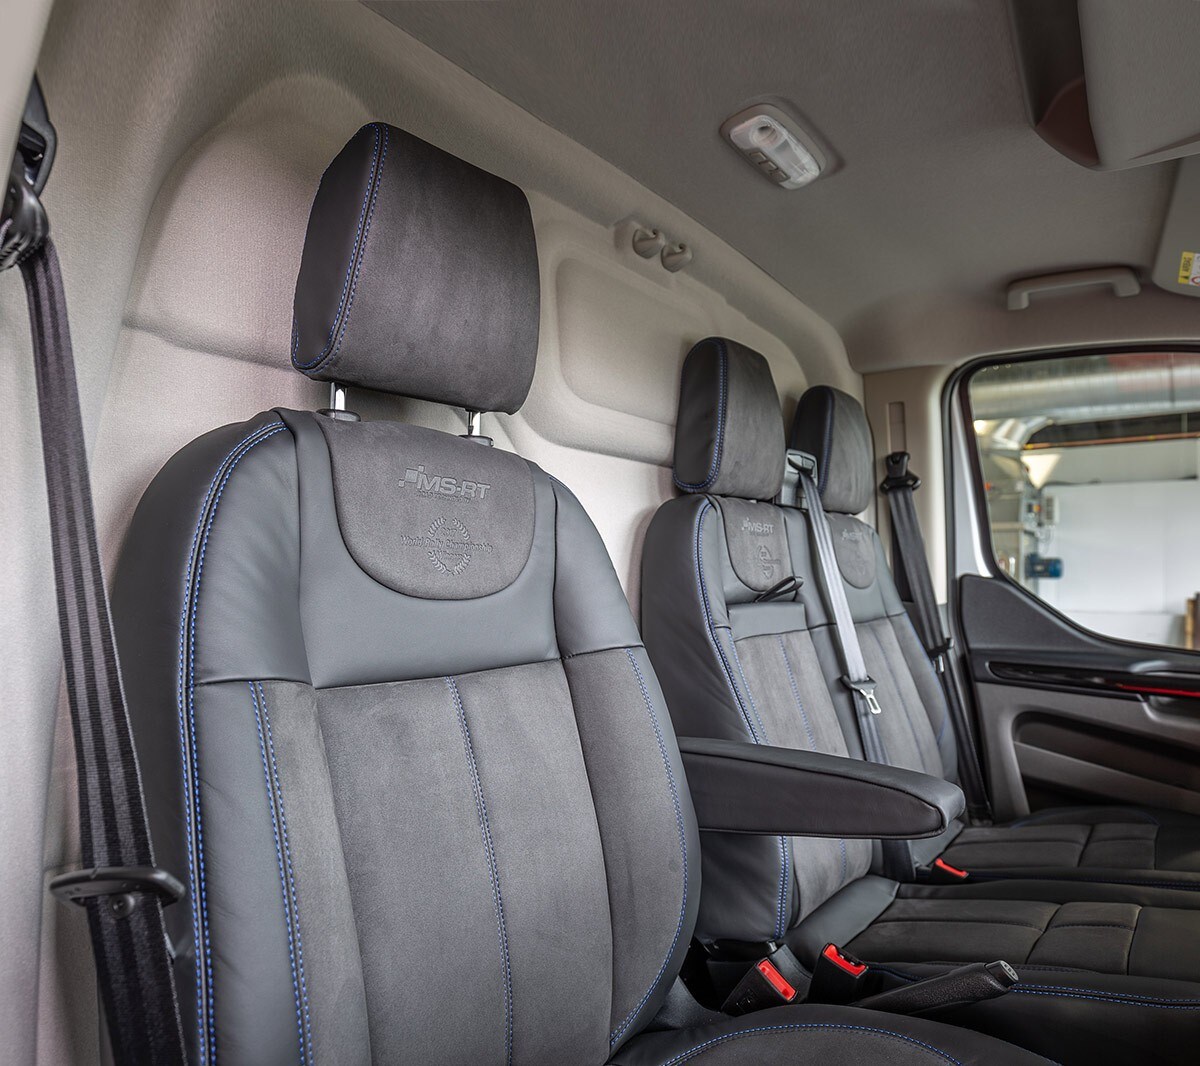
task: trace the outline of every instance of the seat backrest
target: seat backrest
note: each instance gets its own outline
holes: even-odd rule
[[[771,502],[781,490],[786,450],[780,401],[765,358],[744,346],[724,338],[710,338],[694,346],[683,366],[675,443],[674,478],[683,495],[662,505],[649,525],[643,553],[642,631],[679,734],[777,745],[841,755],[862,755],[852,734],[849,743],[825,677],[837,662],[827,617],[813,573],[808,533],[801,512]],[[764,837],[707,833],[703,834],[703,893],[696,934],[703,939],[773,940],[871,866],[872,844],[858,840]],[[765,596],[791,576],[801,580],[800,588],[769,599]]]
[[[694,925],[699,869],[694,815],[662,696],[599,534],[571,493],[532,463],[474,440],[392,422],[360,422],[341,413],[274,410],[203,436],[172,457],[144,495],[127,536],[115,580],[114,611],[159,863],[187,877],[188,897],[167,912],[191,1057],[196,1062],[601,1063],[654,1014],[679,968]],[[491,411],[519,408],[532,377],[538,337],[539,275],[530,211],[522,191],[399,130],[378,123],[361,129],[327,169],[314,202],[297,287],[292,361],[308,375]]]
[[[957,781],[956,741],[943,693],[899,595],[877,530],[856,516],[868,508],[875,494],[875,464],[870,427],[861,404],[853,397],[828,385],[808,388],[798,404],[791,431],[791,447],[815,456],[817,487],[830,525],[839,566],[863,655],[872,678],[877,682],[877,697],[885,710],[878,722],[889,764]]]

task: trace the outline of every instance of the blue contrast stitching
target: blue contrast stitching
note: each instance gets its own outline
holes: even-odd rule
[[[283,801],[267,712],[265,694],[260,684],[248,681],[259,742],[276,853],[280,876],[290,966],[293,984],[301,1064],[310,1062],[311,1030],[299,924],[298,904],[283,807]]]
[[[713,507],[710,500],[706,498],[697,515],[694,542],[694,558],[696,575],[704,609],[707,636],[719,658],[730,690],[734,697],[753,744],[767,743],[767,737],[739,660],[737,660],[738,670],[759,727],[757,732],[735,682],[732,668],[718,638],[712,616],[711,606],[703,571],[702,550],[702,532],[704,518]],[[786,902],[788,877],[791,868],[786,837],[779,835],[778,840],[781,858],[780,889],[777,904],[775,938],[781,938],[786,931],[788,914]]]
[[[261,681],[258,685],[258,693],[273,781],[286,869],[292,909],[292,921],[296,946],[298,975],[304,1018],[304,1062],[311,1062],[312,1052],[311,1023],[301,933],[300,912],[282,788],[279,776],[272,731],[264,690]]]
[[[482,841],[488,863],[500,945],[503,960],[506,1031],[505,1041],[506,1063],[512,1066],[513,1030],[512,971],[497,860],[480,776],[464,708],[456,681],[453,677],[447,676],[443,679],[453,699],[464,744],[465,755],[471,777],[477,813],[480,824]]]
[[[218,466],[208,487],[193,536],[184,584],[180,630],[177,702],[181,751],[185,762],[183,778],[189,886],[193,902],[191,909],[193,938],[198,955],[196,968],[198,1053],[201,1063],[215,1062],[215,1016],[211,993],[213,978],[207,907],[206,874],[204,864],[202,819],[199,801],[199,764],[194,709],[195,624],[206,546],[222,494],[235,466],[253,447],[286,428],[280,420],[258,427],[235,446]]]
[[[829,417],[826,424],[823,445],[823,454],[819,461],[820,465],[818,485],[818,495],[823,496],[827,487],[831,462],[831,451],[834,419],[836,408],[836,397],[831,388],[824,386],[824,390],[830,397]]]
[[[808,1030],[829,1030],[862,1032],[898,1040],[931,1052],[954,1066],[962,1066],[961,1061],[942,1050],[908,1035],[873,1027],[831,1023],[792,1023],[779,1025],[757,1027],[716,1037],[685,1051],[662,1063],[661,1066],[676,1066],[717,1045],[757,1033]]]
[[[299,336],[297,323],[293,320],[293,341],[292,362],[297,369],[308,371],[319,365],[327,357],[332,358],[337,354],[349,323],[358,281],[362,272],[363,256],[376,204],[390,138],[387,127],[373,122],[375,133],[374,154],[371,171],[366,186],[363,203],[340,300],[323,349],[314,359],[306,363],[297,362]],[[335,329],[337,330],[337,341],[330,352]],[[345,315],[342,319],[343,304],[345,308]],[[382,137],[382,151],[379,145]]]
[[[1192,999],[1166,999],[1148,996],[1136,998],[1105,994],[1101,991],[1086,992],[1069,988],[1053,986],[1028,986],[1019,984],[1012,987],[1010,991],[1022,994],[1037,995],[1055,998],[1070,998],[1090,1000],[1121,1005],[1147,1007],[1153,1009],[1163,1009],[1193,1011],[1200,1010],[1200,1000]]]
[[[688,871],[687,838],[680,797],[663,734],[643,674],[631,649],[625,648],[625,653],[636,678],[653,728],[666,774],[676,818],[682,861],[682,896],[680,914],[672,943],[655,978],[638,1004],[630,1011],[622,1022],[610,1035],[610,1049],[620,1039],[643,1008],[659,984],[677,947],[686,917],[689,878]]]
[[[694,556],[698,586],[700,590],[705,614],[707,635],[720,660],[730,689],[741,713],[749,735],[756,744],[760,742],[751,719],[735,683],[731,666],[716,635],[707,588],[703,573],[702,552],[702,530],[704,518],[713,505],[706,498],[697,516],[694,544]]]
[[[701,492],[707,490],[715,481],[719,475],[720,467],[723,456],[723,450],[727,400],[728,378],[728,353],[723,341],[716,339],[719,359],[719,382],[717,435],[713,455],[708,474],[704,481],[697,483],[687,483],[680,480],[673,471],[672,477],[675,484],[682,490],[690,492]]]
[[[797,679],[791,666],[782,634],[777,634],[777,639],[795,701],[800,711],[804,728],[812,751],[817,751],[817,747],[814,733],[798,689]],[[845,880],[848,870],[848,859],[846,841],[842,838],[838,838],[841,856],[841,881]]]
[[[782,634],[777,634],[777,638],[793,695],[802,717],[802,721],[807,735],[811,750],[817,750],[814,732],[799,693],[796,679],[786,649]]]

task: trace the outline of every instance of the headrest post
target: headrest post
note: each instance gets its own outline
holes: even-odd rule
[[[481,419],[481,412],[477,410],[466,409],[467,423],[467,433],[460,435],[465,439],[490,447],[494,444],[491,438],[480,433]]]
[[[359,415],[346,409],[347,397],[347,387],[343,384],[335,381],[330,383],[330,407],[318,410],[317,414],[338,421],[344,421],[355,422],[360,421]]]

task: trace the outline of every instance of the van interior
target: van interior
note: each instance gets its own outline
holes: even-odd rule
[[[10,1064],[420,1064],[483,1066],[1195,1063],[1200,1055],[1200,553],[1200,6],[1190,0],[303,0],[20,0],[5,7],[0,139],[13,154],[0,221],[0,486],[0,783],[0,1043]]]

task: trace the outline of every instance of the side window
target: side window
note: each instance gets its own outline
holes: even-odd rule
[[[969,374],[967,388],[995,566],[1082,627],[1105,635],[1138,642],[1193,648],[1200,646],[1200,480],[1200,352],[1140,352],[1059,356],[985,365]]]

